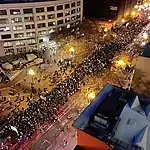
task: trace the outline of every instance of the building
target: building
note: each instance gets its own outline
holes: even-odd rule
[[[119,2],[119,0],[107,0],[103,1],[97,0],[84,0],[84,16],[87,18],[101,18],[99,19],[104,20],[115,19],[117,17]]]
[[[107,83],[106,85],[91,104],[85,109],[74,123],[73,125],[77,130],[78,134],[77,135],[77,144],[78,146],[74,149],[93,150],[113,150],[111,149],[118,150],[149,150],[150,146],[150,101],[144,100],[134,92],[129,91],[113,86]]]
[[[133,10],[134,9],[136,4],[141,4],[143,0],[122,0],[120,3],[118,14],[118,19],[122,19],[122,18],[130,16],[132,14]]]
[[[83,4],[83,0],[28,0],[4,0],[0,2],[0,56],[2,56],[12,54],[14,54],[31,51],[35,49],[39,50],[46,46],[48,43],[50,39],[50,34],[55,31],[60,31],[64,26],[64,28],[68,28],[74,26],[78,24],[82,21]]]
[[[143,96],[150,97],[150,71],[149,67],[150,61],[150,43],[149,43],[145,46],[144,46],[142,54],[139,56],[138,56],[136,64],[134,73],[132,83],[131,88],[139,94],[142,94]]]

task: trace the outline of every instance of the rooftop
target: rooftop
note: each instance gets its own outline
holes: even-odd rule
[[[103,141],[109,145],[110,146],[117,147],[117,149],[126,150],[132,150],[130,149],[141,150],[139,149],[149,150],[150,144],[150,100],[149,102],[142,99],[134,92],[129,91],[107,84],[97,96],[95,99],[84,111],[74,123],[73,125],[77,128],[98,139]]]

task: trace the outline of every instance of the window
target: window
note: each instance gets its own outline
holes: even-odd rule
[[[0,27],[0,32],[3,32],[10,31],[10,27],[8,26],[4,27]]]
[[[26,22],[30,22],[34,21],[34,19],[31,15],[30,17],[24,17],[24,21]]]
[[[71,9],[71,14],[77,13],[76,12],[74,8],[72,11]]]
[[[24,14],[28,14],[33,13],[33,12],[32,8],[27,8],[29,9],[23,9]]]
[[[11,9],[10,12],[11,15],[16,15],[21,14],[20,9]]]
[[[29,39],[28,41],[28,45],[32,45],[36,43],[35,39]]]
[[[38,21],[45,20],[45,15],[41,15],[43,16],[36,16],[36,20]]]
[[[33,24],[29,24],[31,25],[25,25],[26,29],[34,29],[35,27],[35,25]]]
[[[7,11],[5,10],[0,10],[0,15],[7,15]]]
[[[11,38],[11,34],[4,34],[6,35],[1,35],[2,40],[3,39],[7,39]]]
[[[48,30],[48,33],[52,33],[55,32],[55,28]]]
[[[77,18],[74,16],[70,18],[72,19],[71,20],[73,21]]]
[[[62,10],[63,9],[63,5],[58,5],[57,8],[57,10]]]
[[[39,13],[44,12],[44,7],[40,7],[42,8],[36,8],[36,13]]]
[[[21,25],[17,26],[13,26],[13,30],[16,31],[23,30],[23,26]]]
[[[80,19],[81,17],[81,15],[79,14],[77,14],[77,19]]]
[[[49,20],[50,19],[54,19],[55,18],[55,14],[51,14],[47,16]]]
[[[58,20],[57,23],[57,25],[63,24],[63,20]]]
[[[77,8],[77,12],[81,12],[81,8],[79,8],[81,7]]]
[[[71,7],[75,7],[75,2],[73,2],[72,4],[71,2]]]
[[[35,32],[27,32],[26,35],[28,37],[30,37],[35,36]]]
[[[39,31],[38,34],[41,35],[45,35],[46,34],[46,30],[42,30],[44,31]]]
[[[70,15],[70,11],[66,12],[65,11],[65,16],[66,16]]]
[[[8,24],[8,18],[3,18],[1,19],[0,20],[0,24]]]
[[[56,23],[54,22],[48,22],[48,26],[55,26]]]
[[[21,17],[18,17],[10,19],[12,20],[12,23],[17,23],[22,22],[22,18]]]
[[[16,38],[20,38],[24,37],[24,34],[22,33],[18,33],[14,34],[15,39]]]
[[[5,49],[5,54],[8,55],[14,54],[14,49],[12,48],[8,48],[10,49]]]
[[[77,4],[77,6],[80,6],[81,5],[81,1],[78,1]]]
[[[37,24],[37,27],[40,28],[46,27],[46,24],[44,23],[40,23],[42,24]]]
[[[26,44],[22,41],[17,41],[16,44],[16,46],[24,46]]]
[[[58,17],[63,17],[63,13],[57,13],[57,17],[60,18]]]
[[[70,4],[65,4],[65,9],[66,9],[70,8]]]
[[[25,53],[26,51],[26,47],[19,47],[18,49],[17,47],[17,52],[20,53]],[[23,45],[16,45],[19,46],[25,46]],[[22,43],[20,43],[20,44],[24,44]],[[18,44],[19,44],[19,43],[18,43]]]
[[[5,48],[10,47],[12,47],[13,46],[11,42],[5,42],[4,45]]]
[[[54,11],[54,6],[50,6],[52,7],[47,7],[47,12]]]
[[[65,19],[65,23],[66,23],[70,22],[70,18],[69,17]]]

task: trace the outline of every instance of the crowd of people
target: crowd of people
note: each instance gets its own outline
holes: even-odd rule
[[[119,28],[112,29],[112,33],[113,32],[117,35],[115,39],[108,43],[101,45],[96,46],[93,55],[89,56],[89,57],[84,59],[83,62],[76,67],[73,73],[69,74],[71,75],[63,81],[57,84],[58,85],[43,97],[45,98],[41,97],[38,101],[34,101],[29,102],[28,107],[27,109],[18,112],[9,117],[1,119],[0,122],[0,137],[3,138],[10,136],[18,140],[17,142],[25,141],[27,140],[33,135],[37,128],[39,124],[42,124],[47,121],[53,122],[56,118],[57,112],[57,110],[67,102],[69,96],[73,95],[76,91],[78,91],[83,84],[84,84],[83,79],[87,76],[95,74],[99,72],[105,68],[109,67],[113,58],[119,51],[124,50],[124,49],[134,38],[136,36],[141,32],[143,26],[145,26],[148,22],[149,21],[144,18],[140,18],[140,20],[138,17],[134,19],[123,25]],[[1,150],[2,148],[2,144],[1,144]]]

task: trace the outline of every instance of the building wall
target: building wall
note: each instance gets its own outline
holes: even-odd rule
[[[87,150],[112,150],[110,147],[103,142],[93,137],[82,131],[78,129],[77,130],[78,134],[77,139],[77,145],[78,145],[86,149]]]
[[[135,5],[137,4],[138,0],[122,0],[120,3],[119,11],[118,15],[118,19],[121,19],[130,14],[133,10]]]
[[[42,42],[40,39],[45,36],[50,36],[50,34],[56,30],[58,31],[62,29],[62,27],[68,28],[72,26],[76,25],[82,21],[83,7],[83,0],[57,0],[55,1],[38,2],[26,3],[20,3],[4,4],[0,4],[0,41],[4,43],[4,48],[0,48],[0,56],[4,55],[21,53],[22,52],[31,51],[35,49],[41,50],[40,49],[45,46],[45,42],[42,38]]]

